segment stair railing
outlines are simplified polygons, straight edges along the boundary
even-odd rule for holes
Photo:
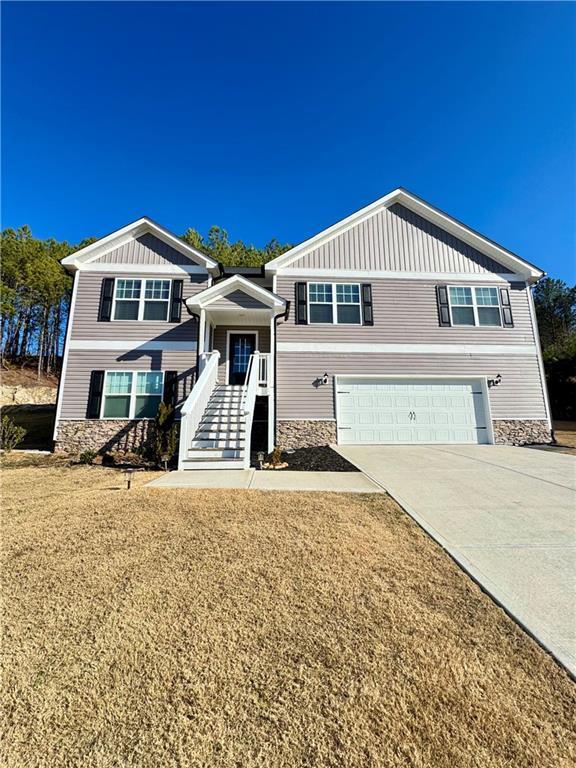
[[[204,355],[204,364],[201,372],[193,388],[185,402],[181,411],[178,470],[183,469],[183,464],[186,459],[191,440],[196,433],[204,412],[217,381],[220,353],[216,350]]]
[[[245,383],[243,387],[241,401],[241,411],[245,418],[245,445],[244,468],[248,469],[250,466],[251,434],[255,404],[259,381],[260,371],[260,366],[259,362],[260,354],[257,350],[251,355],[247,369]]]

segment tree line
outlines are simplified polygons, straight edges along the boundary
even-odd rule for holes
[[[62,266],[61,259],[92,242],[97,238],[86,239],[75,245],[49,238],[42,240],[34,237],[28,226],[17,229],[6,229],[1,234],[2,262],[0,306],[2,354],[4,360],[14,364],[29,364],[32,358],[40,374],[58,371],[69,308],[72,279]],[[552,407],[556,418],[576,418],[576,287],[570,287],[561,280],[546,278],[535,287],[534,298]],[[184,232],[182,239],[226,266],[260,266],[292,247],[273,238],[262,248],[245,244],[242,240],[230,241],[227,231],[214,225],[205,237],[191,227]]]
[[[31,364],[32,358],[39,375],[56,372],[59,366],[70,303],[72,278],[61,265],[61,260],[71,253],[93,242],[97,238],[88,238],[75,245],[52,238],[40,239],[34,237],[28,225],[15,229],[4,229],[1,235],[2,267],[0,287],[1,349],[3,361],[14,364]],[[230,241],[225,229],[213,225],[205,238],[194,228],[187,229],[182,237],[186,242],[227,266],[259,266],[288,250],[291,246],[272,239],[262,248],[245,244],[242,240]]]

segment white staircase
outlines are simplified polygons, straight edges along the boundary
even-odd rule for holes
[[[241,410],[243,386],[217,385],[213,390],[186,454],[185,463],[192,462],[198,464],[197,468],[243,468],[245,456],[246,440],[246,418]]]
[[[182,409],[180,426],[179,462],[178,469],[183,470],[214,469],[242,469],[250,467],[250,439],[255,401],[259,383],[260,362],[258,351],[252,354],[246,374],[246,383],[241,386],[225,385],[217,382],[219,353],[213,352],[205,355],[203,359],[203,369],[194,387]]]

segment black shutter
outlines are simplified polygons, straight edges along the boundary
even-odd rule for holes
[[[299,282],[295,284],[296,300],[296,324],[308,324],[307,309],[307,286],[306,282]]]
[[[441,285],[436,286],[437,299],[439,322],[440,326],[451,326],[449,307],[447,286]]]
[[[101,285],[101,291],[98,321],[111,321],[112,306],[114,291],[114,285],[115,281],[114,278],[104,278]]]
[[[178,398],[178,379],[177,381],[178,373],[175,371],[166,371],[164,374],[164,381],[163,402],[167,405],[176,406]]]
[[[177,280],[172,280],[171,300],[170,309],[170,322],[175,323],[179,323],[181,320],[182,298],[183,294],[183,280],[179,279]]]
[[[91,419],[100,419],[100,414],[104,381],[104,371],[100,370],[91,371],[86,418]]]
[[[363,320],[363,324],[369,326],[373,326],[374,322],[373,313],[372,295],[371,284],[362,284],[361,289],[362,306]]]
[[[512,314],[510,301],[509,292],[507,288],[500,288],[500,301],[502,310],[502,314],[503,322],[504,327],[514,327],[513,317]]]

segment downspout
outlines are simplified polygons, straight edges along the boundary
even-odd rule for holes
[[[285,321],[288,320],[290,310],[291,302],[287,300],[285,312],[274,317],[275,330],[274,337],[274,445],[276,448],[277,442],[277,420],[278,422],[277,413],[278,413],[277,406],[277,391],[278,383],[277,360],[277,350],[278,328],[277,321],[281,319]]]

